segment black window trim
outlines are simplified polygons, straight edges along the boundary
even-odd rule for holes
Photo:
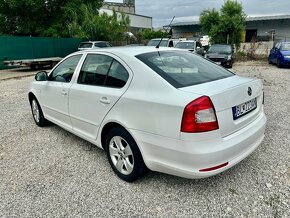
[[[78,76],[77,80],[77,84],[82,85],[98,87],[104,87],[108,88],[121,89],[125,87],[129,80],[130,76],[129,72],[128,71],[124,66],[124,65],[120,63],[121,62],[117,60],[113,57],[107,54],[99,53],[87,53],[82,62]],[[105,77],[104,84],[100,85],[96,85],[90,84],[81,83],[79,79],[80,79],[82,68],[86,60],[89,55],[103,55],[112,58],[112,60],[109,67]],[[113,63],[115,61],[119,64],[125,69],[128,74],[128,78],[124,86],[120,87],[110,86],[106,85],[106,82]]]

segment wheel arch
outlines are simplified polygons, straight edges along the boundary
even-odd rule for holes
[[[35,98],[37,100],[36,96],[31,92],[29,92],[28,95],[29,102],[31,103],[33,98]]]
[[[101,147],[105,150],[106,137],[110,130],[114,128],[122,128],[129,132],[132,137],[134,138],[130,132],[124,127],[120,124],[116,122],[112,121],[107,123],[103,126],[103,127],[101,131]]]

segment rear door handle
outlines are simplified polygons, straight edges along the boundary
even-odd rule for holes
[[[68,93],[64,90],[62,90],[61,95],[66,96],[67,94]]]
[[[111,101],[108,99],[106,98],[108,97],[102,97],[100,100],[101,103],[106,104],[110,104]]]

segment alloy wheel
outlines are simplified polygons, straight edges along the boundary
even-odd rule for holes
[[[124,175],[128,175],[133,171],[134,167],[134,158],[133,153],[130,146],[125,139],[119,136],[115,136],[110,140],[109,147],[109,154],[111,159],[114,166],[120,173]]]
[[[32,113],[34,118],[37,123],[41,122],[40,121],[40,113],[38,105],[35,99],[33,99],[32,102],[31,107],[32,105]]]

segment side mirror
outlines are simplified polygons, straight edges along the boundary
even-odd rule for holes
[[[38,81],[47,81],[48,80],[48,76],[46,71],[42,71],[38,72],[35,76],[35,80]]]

